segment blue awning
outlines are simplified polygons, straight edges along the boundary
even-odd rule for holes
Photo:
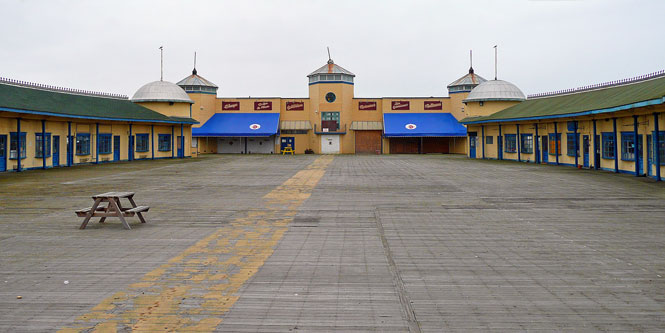
[[[216,113],[199,128],[192,128],[192,136],[197,137],[265,137],[277,134],[280,114],[278,113]]]
[[[449,113],[386,113],[384,116],[384,135],[387,137],[465,137],[467,132],[465,127],[456,120],[456,118]]]

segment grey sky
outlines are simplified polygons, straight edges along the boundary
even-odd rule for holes
[[[0,0],[0,19],[3,27],[0,36],[0,76],[67,87],[132,95],[142,84],[159,79],[159,45],[165,48],[164,79],[174,83],[191,73],[194,51],[198,52],[197,68],[200,74],[220,86],[219,96],[256,96],[307,97],[306,75],[324,64],[327,59],[325,47],[330,45],[334,62],[356,74],[355,95],[360,97],[403,96],[447,96],[446,85],[466,73],[469,66],[468,51],[473,48],[475,72],[488,79],[494,76],[493,46],[499,44],[498,77],[516,84],[527,94],[574,87],[644,74],[664,69],[665,49],[665,1],[626,0],[534,1],[521,0],[449,1],[267,1],[22,1]]]

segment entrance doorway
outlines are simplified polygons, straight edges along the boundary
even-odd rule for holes
[[[280,152],[284,150],[286,147],[290,147],[294,152],[295,150],[295,137],[281,137],[280,144]]]
[[[55,135],[52,138],[53,143],[52,152],[52,166],[55,167],[59,166],[59,157],[60,153],[59,144],[59,136]]]
[[[120,161],[120,136],[114,136],[113,143],[114,161]]]
[[[324,154],[338,154],[340,150],[340,136],[338,135],[321,135],[321,153]]]
[[[478,138],[474,136],[470,136],[469,139],[469,154],[470,158],[476,158],[476,138]]]
[[[541,137],[541,151],[542,163],[548,163],[548,137],[549,136],[545,135]]]
[[[0,135],[0,172],[5,171],[6,171],[7,155],[7,135]]]
[[[583,144],[582,142],[583,148],[583,167],[585,168],[589,168],[590,164],[589,157],[589,136],[584,134],[583,139]]]

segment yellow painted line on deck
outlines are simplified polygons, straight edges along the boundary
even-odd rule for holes
[[[141,280],[129,286],[128,290],[118,292],[101,302],[88,313],[80,316],[72,326],[61,329],[60,332],[78,332],[82,331],[113,332],[129,328],[136,331],[213,331],[237,300],[239,290],[260,268],[272,254],[297,212],[298,207],[309,198],[314,188],[323,176],[326,168],[333,160],[333,156],[321,156],[308,166],[263,197],[263,209],[248,212],[245,216],[236,219],[228,226],[222,227],[154,270],[145,274]]]

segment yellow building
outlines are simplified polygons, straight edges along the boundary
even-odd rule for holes
[[[534,95],[522,102],[485,98],[474,98],[476,89],[482,90],[485,83],[480,85],[471,92],[467,101],[472,116],[461,121],[468,126],[469,157],[562,165],[584,168],[590,168],[650,177],[660,180],[665,166],[665,124],[663,117],[665,110],[665,70],[656,73],[619,81],[550,93]],[[484,108],[489,112],[478,111]]]
[[[217,86],[199,75],[196,71],[176,84],[184,89],[193,101],[192,117],[202,124],[193,128],[193,136],[199,153],[277,153],[290,146],[297,153],[343,154],[366,153],[372,154],[391,153],[466,153],[466,128],[457,121],[465,117],[463,100],[476,85],[485,81],[470,69],[469,73],[448,86],[449,97],[397,97],[359,98],[354,95],[354,74],[338,65],[331,60],[308,75],[309,97],[291,98],[273,97],[230,98],[217,96]]]
[[[190,116],[190,106],[192,102],[178,86],[170,84],[185,100],[170,101],[171,96],[162,94],[151,100],[144,100],[133,103],[124,96],[67,89],[0,78],[0,171],[17,171],[65,166],[145,159],[191,157],[191,126],[197,122]],[[164,87],[156,87],[161,84],[150,84],[139,90],[141,96],[154,96],[158,92],[164,92]]]

